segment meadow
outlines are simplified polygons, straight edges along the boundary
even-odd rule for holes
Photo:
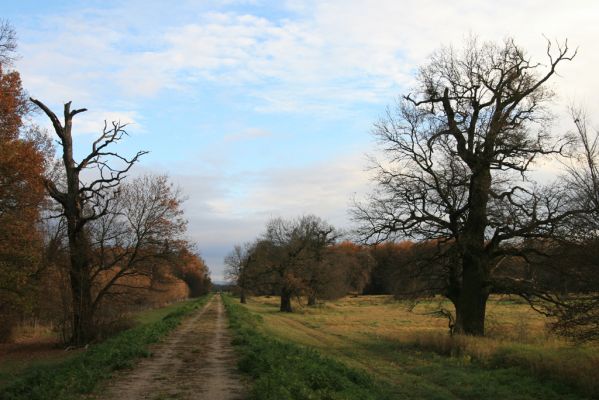
[[[283,343],[316,350],[321,355],[367,375],[389,389],[393,398],[420,399],[469,399],[492,398],[527,399],[569,399],[596,398],[599,394],[599,384],[596,378],[599,367],[599,347],[569,343],[551,334],[546,327],[546,320],[516,298],[495,297],[490,300],[487,320],[488,336],[484,338],[448,336],[447,320],[432,313],[440,304],[449,307],[439,299],[424,301],[411,310],[406,302],[397,301],[388,296],[359,296],[323,303],[315,307],[303,307],[296,305],[295,313],[279,313],[277,297],[252,297],[245,308],[260,321],[254,328],[263,336]]]

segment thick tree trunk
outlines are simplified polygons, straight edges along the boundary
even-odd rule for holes
[[[73,294],[72,305],[73,303],[72,328],[72,335],[70,341],[71,344],[76,345],[82,345],[88,343],[94,339],[94,331],[93,310],[89,285],[75,277],[71,273],[71,286]]]
[[[284,287],[281,291],[281,295],[280,310],[282,312],[293,312],[291,302],[292,293],[289,289]]]
[[[478,336],[483,336],[485,332],[485,325],[486,305],[489,295],[489,290],[484,265],[480,265],[480,260],[471,260],[470,257],[465,257],[462,281],[462,287],[455,303],[456,309],[456,322],[454,328],[454,333]]]
[[[69,272],[72,295],[72,306],[73,306],[71,343],[77,345],[85,344],[94,339],[94,322],[93,318],[94,310],[92,298],[92,288],[90,272],[90,264],[89,245],[85,231],[81,229],[77,229],[76,223],[69,223],[69,243],[71,267]]]
[[[241,304],[245,304],[247,303],[245,290],[243,289],[241,289],[240,294],[240,302]]]
[[[471,206],[465,231],[461,239],[462,259],[462,272],[461,287],[455,303],[456,307],[456,321],[454,332],[468,335],[483,336],[485,332],[485,321],[486,305],[489,295],[489,262],[485,247],[485,230],[487,226],[487,206],[491,183],[491,176],[489,166],[479,168],[473,175],[471,179],[469,198]]]
[[[315,306],[317,301],[317,299],[315,295],[309,295],[308,297],[308,301],[307,305],[310,306]]]

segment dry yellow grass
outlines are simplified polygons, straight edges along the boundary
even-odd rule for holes
[[[453,355],[452,360],[462,365],[469,365],[475,360],[480,366],[505,367],[518,366],[531,372],[531,376],[540,376],[552,379],[556,377],[579,388],[581,392],[592,396],[599,391],[595,376],[599,366],[599,348],[592,346],[574,346],[550,334],[546,327],[546,319],[515,299],[496,296],[489,301],[487,324],[488,337],[482,338],[464,337],[449,337],[446,319],[434,316],[431,312],[438,308],[441,298],[422,302],[410,312],[406,303],[395,301],[389,296],[362,296],[350,297],[309,308],[296,305],[296,313],[286,314],[278,312],[278,297],[259,297],[250,299],[248,309],[263,316],[263,328],[267,333],[285,340],[316,348],[355,367],[363,368],[394,384],[405,384],[407,380],[423,388],[430,386],[425,377],[413,374],[411,368],[424,368],[432,363],[445,361],[431,360],[430,354],[420,357],[413,353],[424,351],[444,355]],[[449,310],[449,304],[443,304]]]
[[[316,328],[334,336],[339,335],[350,338],[358,338],[366,335],[395,340],[412,341],[419,340],[423,335],[438,334],[445,336],[448,330],[447,320],[431,314],[440,304],[447,308],[451,307],[445,301],[433,299],[421,302],[411,312],[406,302],[397,302],[390,296],[361,296],[359,297],[346,297],[337,301],[324,303],[317,307],[303,307],[296,305],[295,313],[287,315],[288,323],[299,323],[309,328]],[[526,305],[501,297],[495,297],[489,302],[487,322],[487,338],[498,341],[516,341],[520,343],[550,343],[557,345],[566,345],[566,343],[550,335],[546,329],[544,317],[534,312]],[[267,319],[274,316],[278,322],[281,316],[276,310],[278,297],[258,297],[250,300],[249,308],[260,313]]]

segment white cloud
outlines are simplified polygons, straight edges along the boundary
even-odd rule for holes
[[[247,128],[243,132],[234,134],[229,134],[224,136],[223,140],[227,143],[237,142],[242,141],[255,139],[269,137],[273,135],[270,131],[264,129],[256,128]]]
[[[566,97],[584,98],[597,104],[599,99],[593,89],[599,82],[593,68],[599,61],[599,54],[593,51],[599,32],[593,17],[599,14],[599,3],[588,0],[580,1],[573,5],[558,1],[509,1],[501,3],[469,0],[457,3],[434,1],[399,1],[390,0],[350,2],[337,0],[325,2],[289,3],[288,7],[296,13],[286,18],[270,19],[242,13],[201,11],[196,21],[162,26],[145,26],[131,14],[127,23],[138,28],[128,32],[113,21],[119,20],[122,9],[82,12],[79,18],[69,15],[51,18],[47,24],[61,29],[48,30],[53,34],[37,39],[35,43],[24,43],[23,71],[31,90],[52,101],[63,101],[74,95],[83,102],[91,101],[110,86],[114,95],[126,98],[155,96],[166,88],[184,90],[202,80],[238,87],[242,85],[260,85],[259,90],[245,89],[259,100],[256,110],[293,112],[353,105],[366,101],[388,103],[390,97],[407,88],[416,67],[424,62],[427,56],[442,44],[460,44],[470,32],[486,39],[499,40],[511,34],[535,56],[544,56],[544,34],[551,38],[570,38],[572,43],[581,47],[580,56],[573,64],[563,68],[564,84],[558,84]]]
[[[381,108],[413,83],[413,73],[442,43],[460,45],[470,33],[495,41],[511,35],[538,60],[545,61],[545,36],[558,39],[569,38],[572,45],[581,47],[577,58],[561,68],[554,84],[561,98],[558,108],[571,101],[582,101],[592,115],[599,110],[598,76],[599,52],[594,51],[599,37],[599,2],[584,0],[575,2],[528,0],[443,2],[430,0],[406,0],[285,2],[289,15],[269,18],[266,13],[252,15],[249,6],[240,11],[211,11],[190,1],[180,5],[185,12],[127,1],[114,10],[75,10],[72,14],[54,16],[22,33],[21,51],[23,56],[18,66],[29,92],[59,111],[65,101],[73,100],[74,107],[88,107],[90,111],[77,117],[75,132],[98,133],[104,119],[133,121],[132,129],[143,130],[144,114],[141,104],[146,99],[158,100],[164,91],[201,92],[205,86],[216,87],[241,102],[246,109],[266,113],[300,113],[314,119],[329,115],[339,118],[356,118],[353,111],[364,105],[381,104]],[[352,193],[366,191],[367,179],[361,155],[337,155],[329,162],[319,162],[292,168],[284,164],[270,169],[227,172],[223,144],[268,138],[269,130],[236,126],[235,130],[224,129],[215,151],[204,159],[202,167],[189,167],[190,159],[176,165],[198,171],[186,176],[169,167],[190,198],[186,206],[193,238],[199,242],[218,277],[224,253],[235,242],[249,240],[259,233],[268,217],[280,215],[288,217],[307,212],[316,213],[338,225],[347,225],[346,209]]]
[[[266,223],[270,218],[279,216],[289,218],[304,214],[315,214],[342,228],[348,228],[347,212],[350,201],[354,193],[366,191],[369,186],[369,173],[358,166],[364,165],[364,156],[360,153],[341,155],[333,159],[314,164],[290,168],[264,169],[231,174],[223,170],[213,174],[171,173],[172,180],[180,185],[189,200],[184,204],[185,214],[189,221],[189,235],[198,245],[208,262],[214,277],[222,277],[224,255],[236,244],[254,240],[261,233]],[[193,166],[189,165],[179,170],[194,171]]]

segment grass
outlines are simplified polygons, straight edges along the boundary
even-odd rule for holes
[[[248,400],[298,400],[303,399],[346,400],[376,400],[395,399],[395,396],[387,385],[374,381],[371,376],[361,371],[350,368],[341,363],[322,356],[317,352],[303,347],[273,339],[259,332],[261,318],[248,312],[245,308],[237,304],[230,298],[223,297],[234,335],[234,343],[241,354],[239,365],[241,371],[249,375],[254,382]]]
[[[262,334],[284,342],[302,345],[317,350],[323,355],[337,359],[349,367],[362,370],[384,381],[395,389],[395,398],[429,399],[482,398],[539,399],[564,399],[597,398],[598,392],[596,373],[599,364],[599,348],[590,346],[573,346],[550,335],[545,329],[545,320],[518,302],[503,298],[494,298],[489,305],[489,338],[451,337],[447,335],[447,321],[427,314],[438,306],[438,301],[425,302],[417,307],[414,312],[409,312],[404,304],[383,296],[363,296],[358,298],[347,298],[313,308],[298,308],[296,313],[284,314],[277,311],[276,298],[251,298],[247,308],[264,321],[256,327]]]
[[[209,297],[204,297],[196,300],[169,306],[167,310],[159,310],[144,312],[138,319],[144,323],[125,331],[99,344],[90,346],[86,351],[80,352],[66,359],[56,363],[32,365],[10,383],[0,389],[0,399],[7,400],[78,399],[92,392],[98,383],[111,377],[114,372],[132,366],[137,358],[150,356],[149,345],[157,342],[163,338],[178,325],[185,316],[205,303]]]

